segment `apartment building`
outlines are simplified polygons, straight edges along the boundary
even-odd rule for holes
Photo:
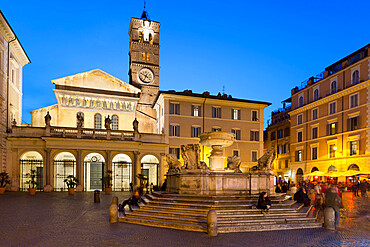
[[[369,119],[370,109],[370,56],[369,49],[369,44],[327,67],[320,75],[312,78],[291,90],[291,101],[292,108],[290,112],[291,130],[291,135],[290,139],[291,151],[292,178],[297,181],[303,179],[303,175],[316,170],[325,172],[332,171],[344,172],[350,169],[354,169],[362,171],[370,171],[370,123]],[[344,181],[346,177],[326,177],[330,179]]]
[[[160,91],[155,102],[155,108],[157,111],[157,122],[158,132],[166,134],[169,145],[169,152],[175,154],[181,161],[180,152],[181,145],[191,144],[199,143],[199,135],[204,132],[220,131],[231,132],[235,134],[236,140],[233,145],[224,149],[224,154],[226,157],[235,155],[241,157],[242,164],[241,166],[244,171],[257,164],[257,160],[263,153],[263,109],[271,104],[267,102],[233,98],[231,95],[210,95],[208,91],[200,94],[187,90],[181,92],[171,91]],[[211,147],[205,147],[201,146],[201,159],[208,164],[208,157],[211,151]]]

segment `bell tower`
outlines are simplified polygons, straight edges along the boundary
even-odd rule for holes
[[[147,114],[154,118],[156,117],[154,110],[151,106],[155,99],[159,90],[159,31],[160,23],[155,21],[150,20],[150,19],[144,5],[144,10],[140,19],[138,18],[131,18],[130,26],[129,30],[130,42],[129,57],[130,61],[129,76],[129,83],[141,89],[141,95],[138,104],[138,111]]]

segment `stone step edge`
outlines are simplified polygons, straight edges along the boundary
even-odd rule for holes
[[[268,218],[264,219],[246,220],[223,220],[217,221],[218,224],[227,225],[243,224],[260,223],[268,222],[274,224],[279,224],[298,223],[304,222],[311,223],[315,223],[315,219],[313,218],[297,218],[289,219],[284,218],[280,219],[273,219]]]
[[[231,199],[225,200],[211,200],[213,199],[205,200],[199,200],[192,198],[193,199],[183,198],[163,197],[154,196],[150,194],[147,194],[144,196],[151,200],[156,201],[173,201],[194,202],[199,202],[212,203],[216,204],[218,203],[235,202],[239,203],[240,202],[254,203],[256,204],[258,202],[258,198],[257,200],[253,199],[243,199],[229,200]],[[291,196],[287,196],[281,200],[272,199],[271,201],[275,204],[280,204],[289,200],[293,198]]]
[[[152,214],[150,213],[157,214],[170,214],[182,216],[193,217],[207,218],[207,214],[200,214],[184,212],[173,211],[155,210],[140,208],[133,208],[132,212],[139,212],[145,214]]]
[[[218,229],[218,233],[228,233],[245,232],[266,231],[271,231],[288,230],[301,229],[305,229],[322,228],[322,224],[320,223],[303,223],[305,224],[299,223],[289,223],[291,224],[287,224],[267,225],[269,224],[263,225],[256,225],[236,226],[219,226]],[[261,226],[271,226],[267,228],[263,227],[261,229]]]
[[[259,198],[259,194],[245,195],[202,195],[182,194],[173,193],[165,192],[154,191],[152,194],[155,194],[161,197],[166,197],[170,196],[175,197],[190,197],[195,198],[193,197],[202,198],[208,198],[212,199],[217,198],[228,198],[233,197],[238,198],[243,197],[243,198],[247,197],[252,198]],[[286,196],[292,196],[285,193],[281,193],[277,194],[275,193],[269,196],[271,198],[276,198]]]
[[[190,231],[201,232],[207,232],[207,226],[188,224],[184,223],[168,222],[146,219],[131,218],[123,217],[119,217],[119,222],[137,224],[154,227],[166,228],[173,229]]]
[[[207,219],[199,219],[191,218],[177,217],[171,216],[153,215],[143,214],[130,212],[126,212],[126,217],[135,218],[140,218],[142,219],[143,217],[152,218],[156,218],[156,220],[165,221],[167,221],[179,223],[181,222],[176,222],[176,220],[181,221],[195,222],[200,223],[204,225],[207,225]]]

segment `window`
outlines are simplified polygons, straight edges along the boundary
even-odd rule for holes
[[[316,160],[317,158],[317,149],[318,151],[317,147],[312,147],[312,160]]]
[[[78,112],[76,115],[76,125],[78,128],[78,120],[79,116],[81,116],[83,120],[84,118],[84,113],[82,112]],[[82,121],[82,126],[80,127],[84,128],[84,121]],[[12,117],[11,119],[13,119]]]
[[[201,127],[197,126],[192,126],[191,129],[191,137],[199,137],[201,133]]]
[[[318,109],[316,108],[317,109],[313,109],[312,112],[312,120],[316,120],[318,117]]]
[[[303,115],[301,114],[297,116],[297,121],[298,125],[301,124],[302,124]]]
[[[283,130],[281,129],[279,130],[278,131],[278,139],[283,137]]]
[[[359,116],[357,116],[355,117],[349,118],[347,121],[347,125],[348,131],[351,131],[359,129],[360,126],[359,125],[360,121]]]
[[[119,128],[119,117],[117,115],[113,115],[112,118],[112,130],[118,130]]]
[[[145,53],[142,53],[142,60],[145,60],[146,58]]]
[[[276,135],[275,132],[271,132],[271,141],[275,140],[276,139]]]
[[[333,102],[329,104],[329,114],[335,114],[336,112],[336,102]]]
[[[319,89],[318,88],[314,90],[313,100],[315,101],[319,99]]]
[[[257,160],[257,151],[252,151],[252,162],[257,162],[258,158]]]
[[[149,54],[147,54],[147,61],[149,61]]]
[[[250,140],[253,141],[259,141],[259,131],[250,131]]]
[[[97,113],[94,115],[94,128],[97,129],[101,129],[102,127],[102,118],[101,114]]]
[[[313,127],[312,130],[312,139],[314,139],[318,138],[318,127]]]
[[[300,130],[297,134],[297,142],[302,142],[303,134],[302,130],[301,132]]]
[[[358,145],[357,141],[351,141],[350,144],[350,153],[351,157],[352,155],[356,155],[357,153]]]
[[[337,134],[337,122],[332,122],[334,123],[329,123],[327,126],[327,135],[332,135]]]
[[[200,117],[201,115],[201,106],[199,105],[192,105],[192,116]]]
[[[170,154],[174,154],[177,158],[178,160],[180,157],[180,148],[169,148],[169,152]]]
[[[241,130],[239,129],[232,129],[232,133],[236,134],[235,135],[236,140],[241,140]]]
[[[350,98],[350,108],[357,107],[359,105],[358,100],[358,94],[354,94],[356,95],[351,95]]]
[[[288,168],[289,161],[287,160],[285,160],[285,168]]]
[[[233,150],[233,156],[239,156],[239,150]]]
[[[252,110],[252,121],[258,121],[258,114],[257,116],[258,112],[259,111]]]
[[[295,161],[297,162],[302,161],[302,150],[299,150],[295,151]]]
[[[180,115],[180,104],[176,103],[170,103],[170,114],[179,115]]]
[[[283,144],[283,153],[288,153],[289,151],[289,144],[285,144],[284,146]]]
[[[221,107],[212,107],[212,117],[215,118],[221,118]]]
[[[284,137],[286,137],[290,135],[290,131],[289,127],[287,128],[285,128],[284,131]]]
[[[222,131],[220,127],[213,127],[212,130],[212,132],[221,132]]]
[[[330,145],[329,146],[329,158],[335,158],[336,149],[337,149],[336,145],[332,144]]]
[[[360,71],[356,70],[352,73],[352,84],[356,84],[360,82],[360,79],[359,72]]]
[[[337,82],[336,81],[332,81],[331,84],[331,94],[338,92],[337,91]]]
[[[277,146],[277,152],[278,154],[282,154],[282,146],[278,145],[280,146]]]
[[[232,109],[232,119],[235,120],[240,120],[240,109]]]
[[[180,126],[178,125],[170,124],[170,136],[180,136]]]
[[[298,107],[299,107],[303,106],[304,102],[303,96],[299,96]]]

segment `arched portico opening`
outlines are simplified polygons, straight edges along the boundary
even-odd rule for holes
[[[316,167],[314,167],[311,169],[311,173],[317,171],[318,171],[320,170]]]
[[[104,168],[105,160],[103,156],[101,154],[97,153],[90,153],[85,157],[84,162],[84,187],[86,191],[100,190],[104,190],[103,189],[102,179],[104,175]]]
[[[158,185],[159,180],[159,162],[157,158],[153,155],[145,155],[141,160],[141,173],[147,177],[148,179],[148,184],[149,186],[152,182],[153,184],[154,185]]]
[[[67,187],[64,181],[67,177],[67,176],[71,175],[76,176],[76,160],[73,154],[69,152],[60,152],[54,159],[54,191],[58,191],[67,189]]]
[[[20,190],[22,191],[26,191],[30,186],[26,183],[29,179],[31,179],[26,176],[32,171],[30,170],[35,170],[36,172],[36,177],[37,187],[36,185],[37,190],[42,190],[43,188],[43,183],[44,179],[43,172],[43,158],[41,154],[39,152],[35,151],[30,151],[23,154],[20,159]]]
[[[303,181],[303,170],[300,168],[298,168],[296,174],[296,178],[297,182],[299,182]]]
[[[328,176],[327,177],[326,176],[327,180],[328,183],[332,183],[337,184],[338,180],[338,177],[334,177]],[[328,173],[333,172],[337,172],[337,168],[335,166],[331,165],[328,169]]]
[[[129,191],[130,187],[131,178],[132,170],[132,162],[130,157],[126,154],[118,154],[113,158],[112,163],[112,178],[113,188],[111,188],[115,191]]]

